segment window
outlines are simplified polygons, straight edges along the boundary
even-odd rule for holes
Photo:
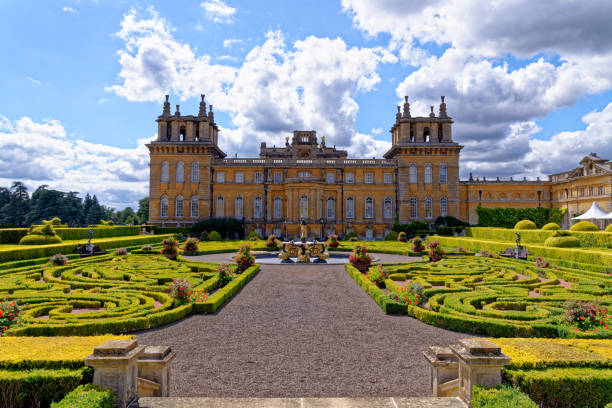
[[[216,200],[216,217],[224,217],[224,199],[222,196],[218,196]]]
[[[243,197],[239,196],[235,198],[234,215],[237,218],[242,218],[244,213],[243,212]]]
[[[416,164],[410,164],[409,171],[409,183],[412,184],[417,184],[417,168]]]
[[[191,181],[192,183],[196,183],[199,182],[199,163],[195,162],[193,162],[191,168]]]
[[[392,184],[392,181],[393,177],[392,173],[384,173],[384,184]]]
[[[303,172],[299,172],[298,174],[300,178],[309,178],[311,175],[312,174],[308,171],[301,171]]]
[[[282,200],[279,196],[274,198],[273,211],[273,218],[278,219],[282,218]]]
[[[353,184],[354,182],[354,173],[346,173],[345,178],[345,182],[348,184]]]
[[[599,194],[600,196],[604,194],[604,188],[603,186],[599,186]]]
[[[161,172],[161,182],[168,182],[169,180],[169,164],[168,162],[164,162],[162,163]]]
[[[373,184],[374,182],[374,177],[373,173],[365,173],[365,183],[368,184]]]
[[[426,219],[430,219],[433,218],[433,202],[432,198],[429,197],[425,199],[425,217]]]
[[[428,163],[428,164],[425,165],[424,182],[426,184],[432,184],[432,165]]]
[[[581,188],[581,197],[584,197],[585,195],[585,189],[583,188]]]
[[[306,195],[302,195],[300,198],[300,217],[305,218],[309,217],[308,216],[308,198]]]
[[[334,219],[335,217],[335,202],[334,198],[330,197],[327,200],[327,208],[326,206],[327,218],[330,219]]]
[[[440,200],[440,215],[443,216],[448,216],[448,201],[446,197],[442,197]]]
[[[352,197],[348,197],[346,201],[346,217],[347,219],[351,219],[354,218],[355,214],[354,209],[354,200]]]
[[[254,203],[254,218],[262,218],[262,198],[259,196],[255,198]]]
[[[593,196],[594,191],[593,187],[590,187],[589,190],[589,196]]]
[[[440,174],[439,181],[440,179],[440,184],[447,184],[448,180],[447,175],[447,166],[446,164],[442,164],[440,167]]]
[[[365,218],[373,218],[374,211],[373,210],[373,200],[371,197],[367,197],[365,200]]]
[[[190,216],[193,218],[197,218],[199,215],[199,202],[198,197],[192,197],[191,200],[190,212]]]
[[[182,218],[184,215],[183,201],[183,197],[178,195],[175,201],[175,216],[178,218]]]
[[[280,172],[275,172],[273,176],[274,183],[281,183],[282,181],[282,173]]]
[[[392,201],[391,197],[386,197],[384,201],[383,214],[383,218],[388,219],[392,218],[393,216],[393,208]]]
[[[166,196],[162,196],[160,200],[160,216],[163,217],[168,217],[168,199]]]
[[[263,183],[263,173],[261,172],[255,172],[254,177],[254,183],[260,184]]]
[[[330,172],[326,174],[326,182],[332,184],[330,183],[335,183],[335,173],[331,172]]]
[[[181,183],[184,182],[184,163],[182,162],[178,162],[176,168],[176,181],[177,183]]]
[[[236,172],[238,173],[235,173],[235,183],[243,183],[244,181],[244,173],[240,172]]]
[[[218,172],[217,175],[216,180],[217,178],[217,183],[224,183],[225,181],[225,176],[224,172]]]
[[[414,218],[413,219],[418,217],[417,204],[417,199],[413,197],[414,198],[410,198],[410,218]]]

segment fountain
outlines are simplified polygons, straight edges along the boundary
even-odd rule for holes
[[[326,250],[325,244],[316,240],[313,242],[307,240],[307,225],[304,219],[300,224],[300,242],[295,242],[294,240],[283,242],[281,251],[278,256],[282,263],[292,263],[296,262],[290,258],[296,258],[298,263],[310,263],[312,258],[316,258],[311,263],[326,263],[329,258],[329,254]]]

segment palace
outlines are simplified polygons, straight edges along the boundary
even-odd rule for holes
[[[156,225],[185,226],[210,217],[234,217],[244,221],[247,233],[254,230],[265,236],[272,233],[286,237],[297,237],[301,219],[309,223],[313,235],[345,234],[352,230],[365,239],[381,239],[392,229],[394,222],[407,223],[414,221],[432,222],[439,216],[451,216],[477,224],[476,207],[564,207],[568,208],[565,225],[573,214],[584,212],[596,200],[603,210],[612,211],[612,163],[591,153],[580,162],[582,167],[566,172],[549,176],[547,180],[489,180],[470,177],[467,181],[459,181],[459,157],[462,146],[452,140],[452,119],[448,116],[443,96],[436,116],[433,105],[429,115],[412,117],[407,96],[402,106],[398,108],[391,132],[392,146],[382,159],[349,159],[346,151],[327,146],[323,135],[319,140],[315,130],[295,131],[282,147],[269,147],[262,142],[259,158],[228,158],[218,146],[218,128],[214,121],[213,106],[208,107],[202,94],[198,116],[181,115],[178,104],[172,116],[167,94],[162,113],[158,118],[158,138],[147,145],[150,153],[150,199],[149,222]]]

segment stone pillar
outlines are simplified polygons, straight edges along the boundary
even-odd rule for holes
[[[449,347],[443,347],[431,346],[427,351],[423,352],[425,358],[430,364],[430,384],[432,397],[454,397],[458,396],[459,373],[458,372],[459,365],[457,361],[457,357]]]
[[[490,386],[493,387],[501,384],[501,370],[503,366],[509,364],[510,358],[501,352],[500,347],[488,340],[482,339],[464,339],[459,341],[460,344],[449,346],[458,359],[459,363],[459,397],[471,407],[472,387],[476,385]]]
[[[173,351],[167,346],[147,346],[140,355],[138,361],[138,395],[141,397],[149,396],[154,397],[169,397],[169,388],[171,369],[171,363],[177,353]]]
[[[143,350],[145,346],[139,346],[136,340],[110,340],[94,348],[94,353],[84,358],[84,363],[94,369],[94,376],[93,383],[105,387],[111,388],[114,393],[114,405],[121,408],[126,407],[138,401],[137,390],[138,356]]]

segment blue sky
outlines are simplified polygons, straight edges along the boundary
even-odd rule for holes
[[[409,0],[271,1],[267,2],[220,0],[168,2],[104,0],[26,1],[2,2],[0,79],[0,145],[0,185],[22,179],[32,189],[41,184],[67,190],[97,193],[103,202],[118,208],[132,205],[148,191],[148,166],[144,142],[154,135],[164,93],[170,93],[172,104],[180,103],[183,114],[196,113],[201,91],[215,107],[215,117],[222,130],[220,146],[229,154],[256,156],[259,142],[281,143],[287,133],[300,127],[314,129],[355,156],[380,156],[389,146],[389,134],[396,107],[405,93],[410,95],[413,115],[426,115],[429,105],[439,103],[439,95],[446,95],[449,114],[455,119],[454,139],[465,145],[460,165],[463,178],[469,171],[486,176],[540,176],[574,167],[581,156],[594,150],[607,159],[612,157],[611,108],[607,109],[612,99],[610,28],[602,16],[612,14],[610,2],[591,2],[577,11],[563,1],[551,1],[544,6],[516,0],[511,6],[483,6],[472,0],[418,2]]]

